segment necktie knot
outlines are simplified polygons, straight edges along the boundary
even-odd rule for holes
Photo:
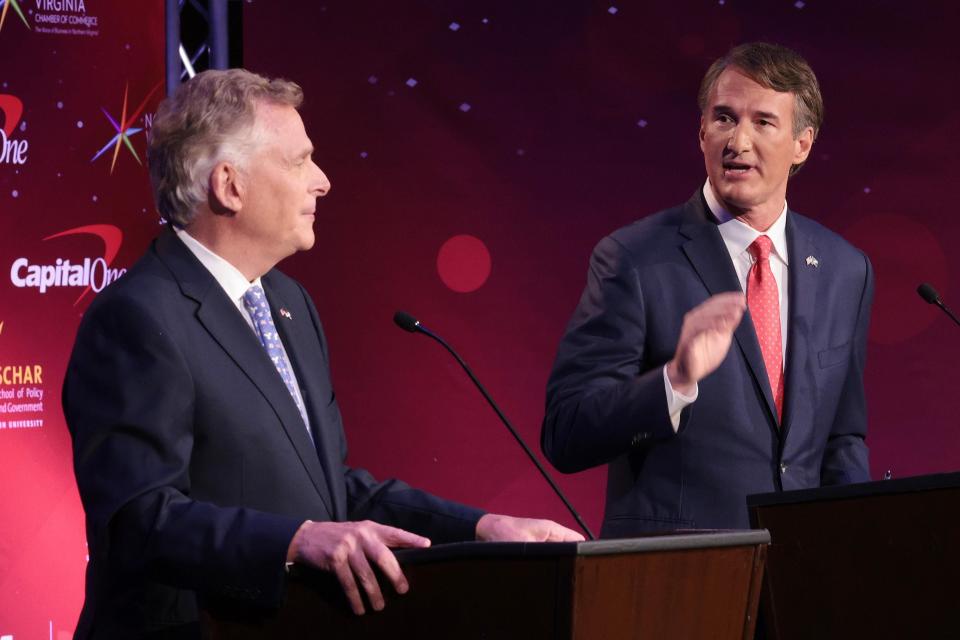
[[[250,314],[254,324],[256,332],[261,339],[268,338],[270,336],[264,336],[264,329],[271,328],[272,330],[273,323],[265,293],[260,286],[255,285],[248,288],[243,295],[244,304]]]
[[[249,308],[257,309],[261,305],[265,298],[264,292],[261,287],[254,285],[247,289],[243,296],[244,304]]]
[[[773,246],[772,240],[767,235],[759,235],[748,248],[749,251],[754,258],[756,260],[761,262],[769,260],[769,256],[772,250]]]

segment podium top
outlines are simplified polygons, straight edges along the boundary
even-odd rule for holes
[[[742,546],[769,544],[770,540],[769,532],[765,530],[723,530],[685,531],[673,534],[644,537],[576,542],[549,542],[535,543],[513,542],[465,542],[439,545],[425,549],[399,549],[394,552],[401,564],[414,564],[476,558],[592,556]]]
[[[783,505],[828,500],[836,500],[924,491],[960,488],[960,473],[935,474],[869,482],[762,494],[747,495],[748,508],[776,505]]]

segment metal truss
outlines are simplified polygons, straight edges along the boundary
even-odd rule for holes
[[[228,0],[165,0],[166,42],[166,86],[168,95],[176,89],[180,83],[194,76],[197,72],[207,69],[224,69],[229,67],[229,33]]]

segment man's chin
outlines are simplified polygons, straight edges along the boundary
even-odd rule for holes
[[[719,188],[715,193],[726,209],[732,212],[748,210],[755,205],[755,198],[749,189],[745,189],[744,185],[738,184],[732,185],[728,183],[721,183]]]

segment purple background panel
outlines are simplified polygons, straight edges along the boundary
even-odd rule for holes
[[[957,257],[948,244],[958,231],[953,189],[960,167],[955,151],[960,135],[954,27],[959,10],[951,3],[738,1],[604,2],[327,1],[284,4],[256,0],[245,6],[245,65],[254,70],[295,79],[305,88],[304,119],[334,188],[318,207],[317,247],[288,260],[282,268],[305,283],[317,302],[330,339],[335,382],[352,448],[349,460],[383,476],[397,475],[433,491],[499,511],[550,516],[572,522],[453,361],[435,345],[396,330],[389,321],[394,309],[407,309],[458,347],[530,443],[538,443],[546,380],[558,340],[583,287],[588,256],[595,242],[613,229],[687,198],[705,179],[697,141],[699,80],[711,61],[737,43],[754,40],[776,41],[799,50],[818,72],[826,102],[826,122],[808,165],[793,179],[787,195],[791,206],[834,229],[868,252],[876,268],[877,288],[867,370],[872,475],[906,476],[960,468],[954,366],[960,330],[917,297],[913,289],[927,279],[958,306]],[[468,294],[450,290],[437,268],[441,246],[459,234],[478,238],[489,252],[490,277]],[[593,525],[600,523],[605,473],[594,470],[558,479]],[[482,251],[451,259],[468,271],[481,268]]]
[[[95,294],[82,286],[18,287],[14,281],[26,273],[14,265],[23,257],[30,265],[51,266],[59,259],[75,264],[108,258],[108,249],[116,250],[109,267],[119,272],[132,264],[158,230],[145,167],[145,131],[163,90],[163,3],[159,1],[93,0],[66,4],[19,0],[29,29],[10,6],[0,32],[0,95],[14,96],[23,103],[23,113],[9,139],[28,143],[25,163],[0,162],[0,358],[0,367],[41,367],[42,381],[29,384],[0,379],[0,390],[14,397],[0,402],[26,403],[16,395],[29,389],[42,390],[42,411],[0,413],[0,599],[0,636],[11,635],[17,640],[71,638],[82,603],[87,552],[83,513],[73,474],[71,444],[59,403],[63,376],[81,314]],[[113,146],[95,161],[92,157],[117,134],[112,120],[120,120],[126,91],[128,110],[129,139],[137,158],[122,144],[111,173]],[[52,237],[91,224],[113,229],[104,241],[103,227]],[[11,428],[10,422],[41,423],[41,427]],[[7,114],[0,114],[0,126],[6,126]],[[132,117],[145,100],[142,113]]]

